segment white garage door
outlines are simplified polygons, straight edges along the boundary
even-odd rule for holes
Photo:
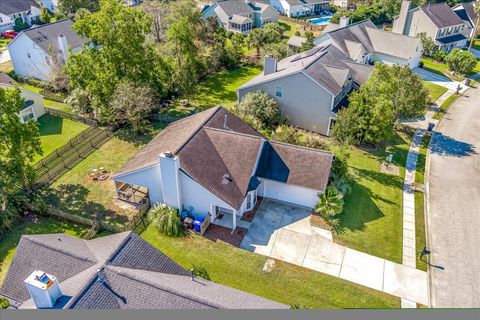
[[[264,179],[263,184],[263,196],[269,198],[304,206],[309,207],[314,207],[318,203],[318,199],[317,195],[318,191],[311,189],[303,187],[292,185],[288,185],[284,183]]]

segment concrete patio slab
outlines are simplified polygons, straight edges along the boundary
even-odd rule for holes
[[[311,240],[303,262],[303,266],[308,268],[334,276],[339,277],[345,250],[345,248],[319,235],[314,235]]]
[[[340,278],[354,282],[372,288],[382,291],[383,287],[383,273],[385,260],[380,258],[347,248],[346,247],[343,262],[340,274]]]
[[[276,238],[274,246],[272,250],[271,257],[295,264],[302,265],[307,249],[310,239],[308,235],[301,234],[296,232],[284,229],[280,229]]]
[[[384,292],[399,296],[405,299],[426,305],[428,305],[427,273],[408,266],[394,263],[389,261],[385,261],[384,278]]]

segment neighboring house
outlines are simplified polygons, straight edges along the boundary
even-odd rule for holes
[[[463,30],[462,34],[466,36],[468,39],[474,36],[475,34],[477,20],[478,18],[474,10],[475,6],[475,2],[464,2],[456,5],[452,8],[454,11],[463,21],[467,27]]]
[[[249,0],[222,0],[209,5],[205,6],[201,12],[203,19],[207,19],[210,17],[216,17],[219,22],[227,31],[240,32],[243,34],[247,34],[254,28],[259,28],[268,23],[278,22],[278,11],[268,4],[266,2]]]
[[[465,23],[447,3],[442,3],[428,4],[410,10],[411,2],[403,0],[401,8],[400,15],[395,17],[394,20],[392,32],[416,37],[419,33],[423,33],[432,38],[439,49],[448,52],[455,48],[461,48],[465,46],[467,42],[467,38],[464,34],[468,28]]]
[[[310,50],[286,58],[278,62],[272,58],[265,58],[264,72],[242,86],[238,90],[238,97],[239,103],[247,93],[260,90],[265,92],[276,99],[281,109],[282,116],[287,118],[289,124],[328,136],[338,110],[347,104],[346,96],[353,88],[365,83],[373,67],[362,63],[358,63],[353,60],[331,41],[326,41],[320,45]]]
[[[13,307],[21,309],[289,309],[287,305],[276,302],[194,276],[133,232],[125,232],[89,240],[85,240],[65,234],[25,235],[21,237],[0,291],[0,295],[8,299]]]
[[[40,5],[34,0],[0,0],[0,32],[7,30],[13,29],[16,19],[19,19],[28,26],[30,26],[34,23],[38,21],[40,17]]]
[[[46,81],[48,77],[53,60],[56,59],[61,63],[66,62],[70,52],[77,53],[88,40],[79,36],[72,28],[73,21],[66,19],[25,30],[20,32],[14,40],[8,44],[8,48],[16,75],[17,74],[29,78],[34,78]]]
[[[330,0],[269,0],[270,4],[282,14],[291,17],[297,17],[314,15],[318,15],[330,11]]]
[[[423,52],[423,46],[420,39],[408,36],[384,31],[377,28],[370,20],[366,20],[343,27],[340,26],[332,31],[324,33],[315,40],[316,45],[326,42],[332,41],[345,53],[352,59],[359,63],[366,63],[371,64],[375,62],[392,65],[395,64],[408,66],[412,69],[418,66]]]
[[[58,5],[59,0],[40,0],[40,4],[48,9],[49,11],[53,13],[57,11]]]
[[[124,4],[127,6],[135,6],[140,4],[144,1],[142,0],[123,0]]]
[[[335,6],[343,8],[353,8],[354,6],[354,1],[352,0],[332,0],[331,4],[334,6]]]
[[[287,44],[294,52],[298,52],[301,50],[302,46],[307,40],[306,38],[300,36],[294,35],[292,37],[291,36],[287,42]]]
[[[215,107],[170,124],[117,172],[113,176],[118,198],[130,202],[134,195],[130,191],[142,187],[147,189],[151,204],[164,203],[172,207],[189,210],[196,218],[209,217],[212,223],[235,229],[243,214],[254,209],[258,195],[312,208],[318,201],[317,193],[324,193],[327,186],[334,156],[329,152],[270,141],[240,119],[221,107]]]
[[[0,72],[0,87],[7,89],[12,89],[16,87],[20,89],[21,93],[21,97],[25,100],[25,105],[23,109],[19,112],[19,116],[22,122],[25,122],[31,119],[37,120],[46,112],[44,107],[43,96],[37,93],[27,89],[15,82],[13,79],[3,72]]]

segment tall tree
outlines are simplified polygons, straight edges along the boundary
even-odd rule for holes
[[[477,59],[471,52],[467,51],[458,48],[454,48],[444,59],[449,67],[449,69],[457,74],[464,75],[471,73],[475,68],[477,64]]]
[[[305,32],[306,41],[301,45],[301,51],[306,51],[311,49],[315,46],[314,41],[314,37],[312,32],[310,31],[306,31],[308,32]]]
[[[479,0],[475,0],[477,1],[474,1],[474,12],[476,16],[476,20],[475,22],[474,29],[472,32],[468,49],[468,51],[471,51],[472,46],[478,34],[478,26],[480,22],[480,2]]]
[[[152,20],[152,33],[153,37],[157,43],[164,43],[166,39],[166,34],[168,27],[168,19],[167,19],[170,9],[170,5],[168,1],[148,0],[143,1],[143,8],[145,12],[151,16]]]
[[[91,12],[97,11],[99,8],[99,0],[59,0],[58,5],[58,10],[64,15],[70,17],[74,17],[79,10],[81,9],[85,9]]]

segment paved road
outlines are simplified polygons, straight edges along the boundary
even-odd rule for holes
[[[428,208],[427,221],[429,248],[432,252],[430,262],[445,268],[443,271],[432,267],[430,271],[431,283],[431,306],[436,307],[480,307],[480,89],[471,89],[451,107],[437,128],[431,144],[431,159],[428,191]]]

